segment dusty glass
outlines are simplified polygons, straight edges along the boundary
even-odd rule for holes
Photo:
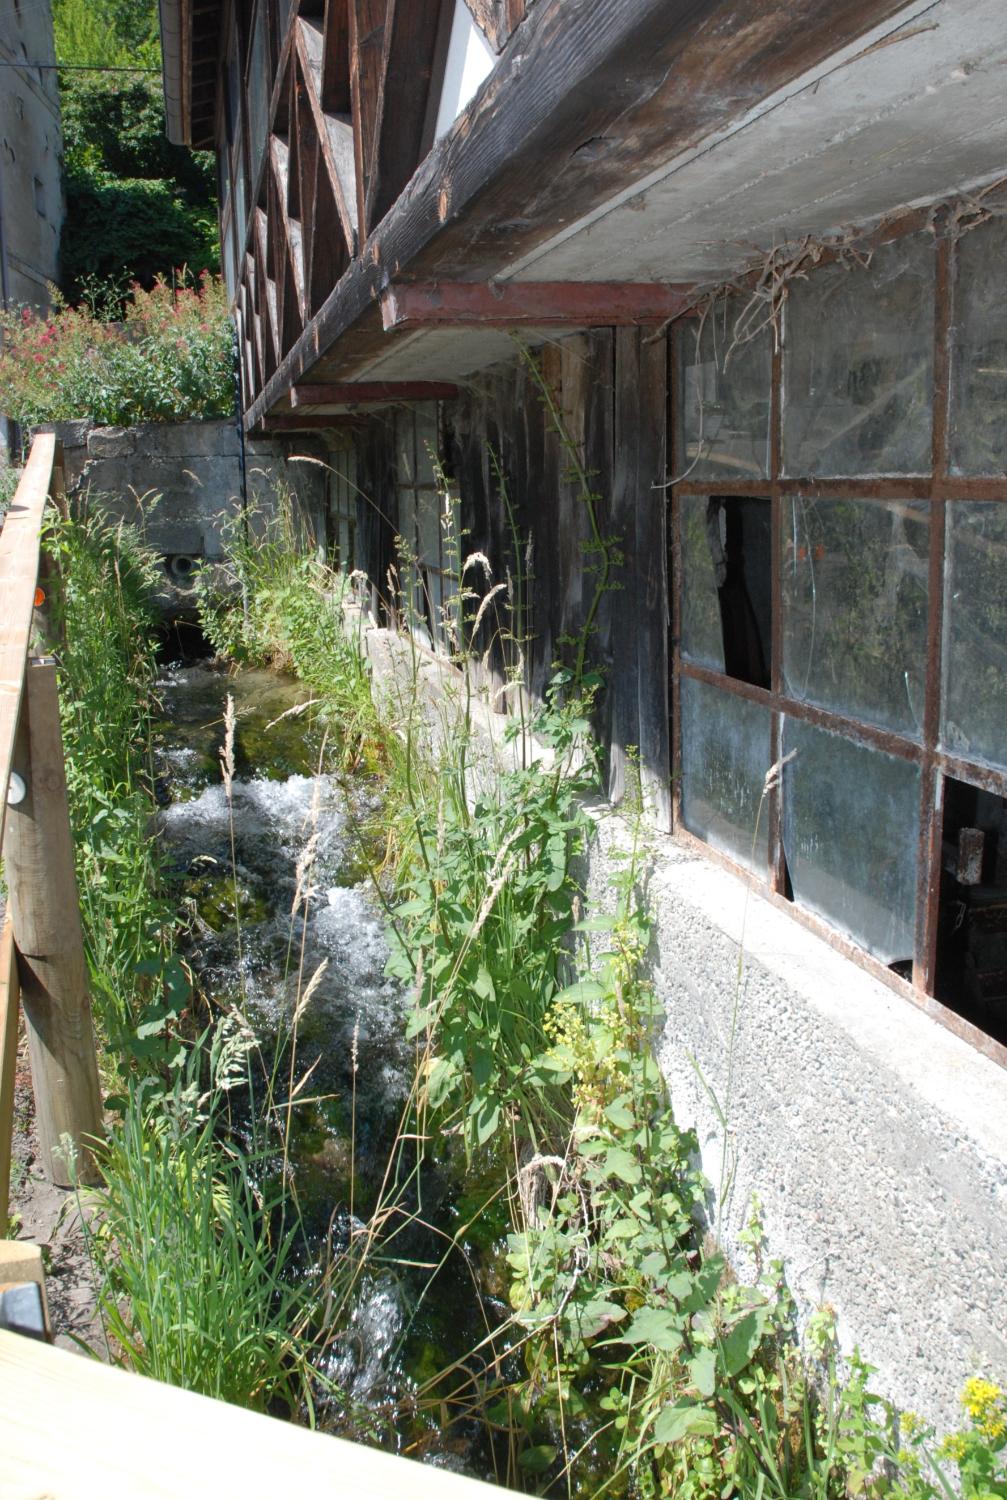
[[[949,447],[952,472],[967,475],[1000,475],[1007,472],[1007,423],[1003,420],[1007,402],[1007,300],[1004,296],[1003,270],[1007,254],[1007,221],[998,218],[964,235],[956,242],[951,353],[951,396],[949,426]]]
[[[770,398],[773,336],[767,327],[749,339],[737,325],[742,304],[736,299],[721,299],[703,319],[688,320],[681,325],[676,341],[678,390],[677,455],[678,478],[732,477],[745,480],[767,477],[770,458]]]
[[[718,596],[717,569],[714,559],[717,545],[711,545],[709,503],[707,496],[681,496],[678,501],[681,549],[681,650],[692,661],[723,672],[724,668],[723,636]]]
[[[931,467],[934,319],[934,242],[931,236],[917,236],[875,249],[868,264],[844,261],[818,268],[791,285],[786,306],[784,337],[783,471],[790,476],[827,476],[927,473]]]
[[[942,747],[950,753],[978,757],[1001,767],[1007,766],[1007,503],[992,501],[949,502],[947,509],[945,609],[941,730]]]
[[[768,820],[765,806],[759,819],[760,800],[770,761],[770,712],[764,707],[685,676],[681,678],[682,771],[681,808],[683,825],[699,837],[765,877],[767,865]]]
[[[929,505],[924,502],[882,502],[795,496],[784,498],[783,621],[783,674],[786,693],[918,738],[922,735],[927,635]]]
[[[919,819],[919,770],[915,765],[797,720],[787,718],[784,725],[784,754],[797,753],[784,769],[784,845],[795,901],[827,921],[886,964],[912,959],[914,948],[917,832]]]

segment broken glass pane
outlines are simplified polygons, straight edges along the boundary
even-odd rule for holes
[[[956,244],[952,340],[952,372],[949,435],[951,468],[953,473],[998,475],[1007,471],[1007,424],[1003,421],[1007,402],[1007,301],[1003,293],[1003,269],[1007,255],[1007,221],[996,219],[963,236]]]
[[[681,680],[682,775],[681,804],[683,824],[699,837],[763,876],[767,872],[768,818],[765,806],[758,817],[764,781],[770,765],[770,713],[765,707],[685,676]],[[758,837],[752,857],[758,818]]]
[[[794,476],[832,476],[929,472],[931,464],[934,320],[934,242],[930,236],[904,240],[874,250],[868,266],[845,261],[813,270],[806,281],[794,281],[790,287],[785,322],[783,439],[784,473]]]
[[[948,503],[942,714],[941,734],[943,747],[951,753],[979,757],[1000,766],[1007,766],[1007,504],[992,500]]]
[[[786,693],[919,738],[922,732],[927,633],[929,505],[924,502],[880,502],[795,496],[784,498],[783,633],[783,674]]]
[[[705,317],[682,326],[677,339],[678,383],[677,464],[680,478],[730,477],[755,480],[767,476],[770,454],[770,395],[772,356],[771,329],[765,328],[753,338],[735,341],[739,311],[745,306],[736,299],[720,299]]]
[[[689,658],[757,686],[769,688],[771,639],[771,507],[767,497],[684,497],[680,501],[682,541],[682,650]]]
[[[909,960],[914,952],[917,834],[919,818],[919,769],[915,765],[794,719],[784,720],[784,754],[797,753],[785,768],[783,837],[795,901],[824,918],[886,964]]]

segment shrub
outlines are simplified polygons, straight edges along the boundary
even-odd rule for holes
[[[221,283],[204,271],[194,283],[175,289],[158,279],[150,292],[134,285],[123,323],[102,323],[86,308],[61,306],[48,318],[27,308],[0,315],[3,346],[0,355],[0,382],[6,415],[29,427],[45,422],[83,418],[106,424],[128,424],[136,421],[223,417],[233,412],[233,361],[232,332]]]

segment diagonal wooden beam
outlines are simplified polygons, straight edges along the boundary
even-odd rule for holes
[[[349,120],[339,119],[323,107],[324,75],[324,60],[323,39],[315,23],[303,16],[297,22],[297,54],[301,66],[306,102],[312,114],[323,160],[330,182],[349,258],[356,254],[358,211],[355,173],[353,129]],[[333,268],[341,274],[342,265]],[[330,286],[339,277],[334,274]]]
[[[365,208],[368,185],[372,174],[380,89],[386,12],[391,0],[353,0],[349,7],[350,81],[355,170],[358,211],[358,232],[361,243],[366,239],[368,228]]]
[[[451,399],[457,395],[457,385],[447,382],[423,381],[379,382],[350,382],[326,384],[304,384],[293,387],[290,392],[291,406],[295,408],[353,404],[365,404],[444,399]]]
[[[324,36],[320,91],[320,101],[323,111],[335,114],[349,114],[352,108],[350,85],[349,56],[350,46],[348,0],[326,0],[323,27]]]
[[[441,326],[472,327],[566,326],[571,327],[620,326],[662,323],[687,311],[695,295],[692,286],[660,283],[559,282],[553,283],[513,282],[394,283],[381,296],[382,323],[386,332]]]
[[[365,190],[362,234],[369,233],[396,201],[421,160],[423,135],[437,50],[439,22],[443,0],[387,0],[379,87],[376,103],[372,165]]]

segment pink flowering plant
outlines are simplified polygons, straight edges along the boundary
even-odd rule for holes
[[[85,305],[70,307],[58,303],[53,313],[44,316],[27,307],[0,314],[0,398],[3,414],[29,428],[42,423],[86,418],[100,424],[125,425],[136,422],[218,418],[230,415],[234,408],[232,329],[222,282],[204,270],[196,277],[180,276],[173,287],[159,278],[150,290],[133,285],[121,322],[103,322]]]

